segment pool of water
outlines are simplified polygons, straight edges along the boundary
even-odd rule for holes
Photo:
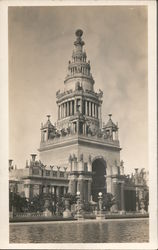
[[[128,220],[107,220],[99,222],[97,221],[70,222],[55,222],[33,223],[26,223],[10,224],[10,243],[104,243],[109,242],[113,243],[130,242],[149,242],[149,224],[148,219],[130,219]]]

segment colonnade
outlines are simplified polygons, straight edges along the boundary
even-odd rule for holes
[[[72,101],[68,101],[59,105],[58,108],[58,119],[64,118],[68,116],[74,115],[75,111],[76,113],[75,106],[76,108],[76,104],[75,100],[70,100]]]
[[[42,193],[49,194],[53,194],[58,196],[63,195],[67,193],[68,187],[66,186],[59,186],[50,184],[50,185],[33,184],[27,184],[26,186],[26,183],[24,187],[25,197],[28,198],[32,198],[33,196],[38,195]]]
[[[80,200],[83,201],[87,202],[90,201],[91,197],[91,186],[92,180],[90,179],[85,179],[81,177],[78,178],[70,179],[69,183],[69,187],[68,192],[74,195],[76,195],[77,192],[80,192]]]
[[[78,62],[79,61],[86,62],[86,56],[79,57],[75,56],[73,56],[73,62]]]
[[[101,107],[96,103],[91,101],[79,99],[74,99],[60,104],[59,106],[58,104],[58,119],[60,119],[73,115],[78,111],[83,114],[87,116],[88,116],[101,119]]]
[[[73,75],[77,73],[82,73],[84,75],[88,75],[89,77],[90,73],[90,68],[84,67],[82,67],[82,66],[78,68],[77,66],[73,66],[75,67],[71,67],[70,70],[71,75]]]

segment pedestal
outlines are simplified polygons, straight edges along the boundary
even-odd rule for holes
[[[78,212],[75,216],[76,219],[79,220],[84,220],[84,218],[82,214],[83,213]]]
[[[49,209],[48,211],[48,207],[43,213],[44,216],[47,217],[51,217],[52,215],[52,213]]]
[[[102,211],[96,214],[96,220],[102,221],[100,220],[105,220],[105,215]]]
[[[63,213],[63,218],[71,218],[72,217],[71,213],[69,209],[66,209]]]
[[[69,209],[69,204],[70,206],[69,202],[69,199],[65,199],[65,211],[63,213],[63,218],[68,218],[72,217],[71,212]]]

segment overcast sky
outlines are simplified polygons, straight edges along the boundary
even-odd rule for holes
[[[121,157],[125,163],[125,172],[132,172],[134,168],[147,168],[147,101],[147,22],[147,8],[138,6],[136,7],[100,6],[102,7],[9,7],[9,14],[9,109],[10,121],[9,125],[10,131],[10,150],[9,157],[13,159],[18,168],[24,167],[26,160],[30,158],[30,153],[37,153],[40,141],[40,123],[46,121],[46,115],[50,113],[53,124],[57,120],[56,90],[64,88],[64,79],[67,73],[67,68],[68,62],[71,58],[76,29],[81,28],[83,31],[83,38],[88,58],[91,62],[91,70],[95,83],[95,90],[102,89],[104,93],[102,110],[103,122],[107,121],[109,112],[113,114],[112,118],[114,122],[118,122],[120,144],[122,148]]]

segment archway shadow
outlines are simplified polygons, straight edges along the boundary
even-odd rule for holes
[[[106,181],[105,177],[106,173],[106,163],[104,159],[102,158],[96,158],[92,163],[92,197],[93,201],[97,202],[98,200],[98,193],[101,192],[102,192],[103,196],[106,192]]]

